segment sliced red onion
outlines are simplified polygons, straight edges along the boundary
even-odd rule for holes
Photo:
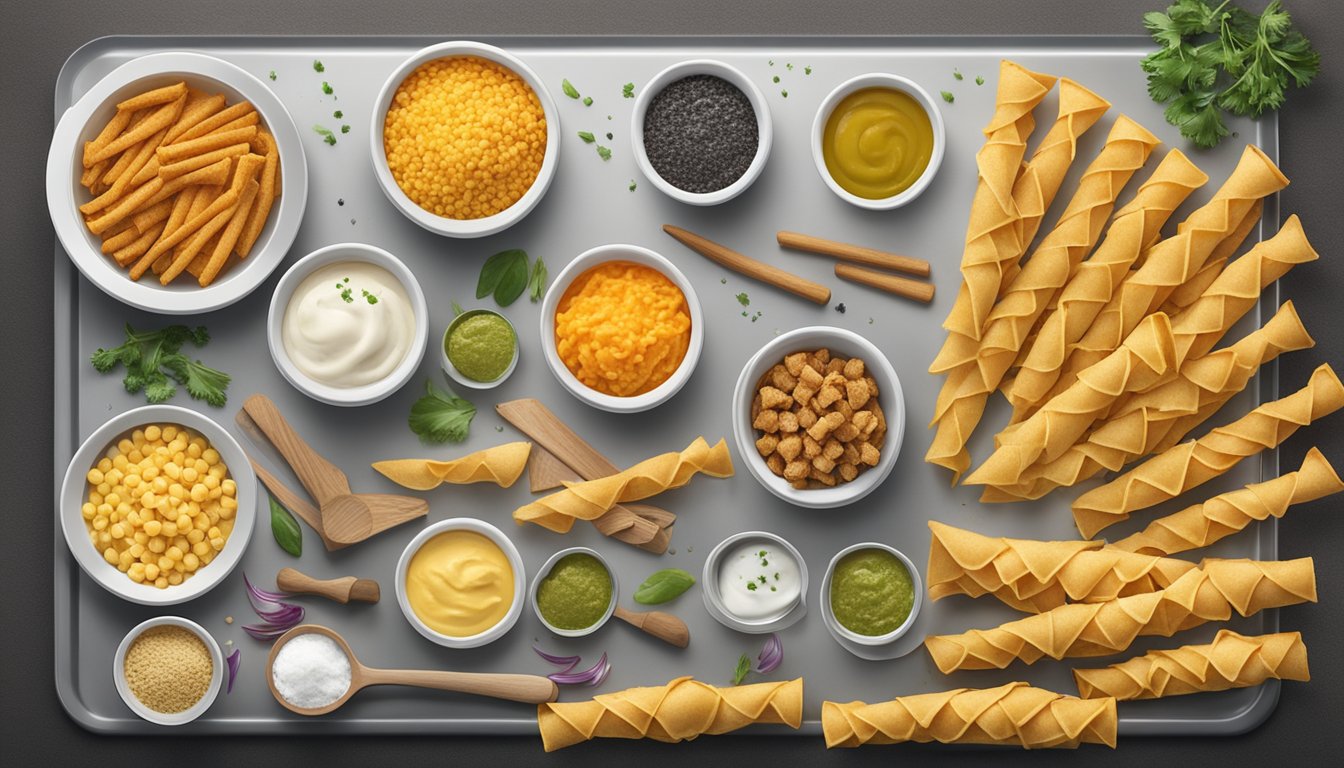
[[[273,640],[304,621],[305,610],[301,605],[283,602],[286,595],[256,588],[244,574],[244,580],[249,601],[253,610],[263,620],[261,624],[244,625],[243,629],[252,637],[259,640]]]
[[[754,670],[760,673],[770,673],[779,667],[783,660],[783,652],[782,643],[777,633],[771,633],[758,657]]]
[[[226,658],[228,674],[227,679],[226,695],[231,693],[232,688],[240,667],[240,663],[241,649],[236,649]]]
[[[570,672],[580,661],[581,657],[576,655],[572,656],[561,656],[547,653],[535,645],[533,647],[534,652],[544,660],[559,667],[564,667],[556,674],[562,674]]]
[[[291,629],[299,623],[297,622],[291,625],[259,624],[244,625],[242,629],[255,639],[264,641],[276,639]]]
[[[597,686],[606,679],[610,672],[611,666],[608,661],[606,653],[603,654],[598,663],[589,669],[579,672],[556,673],[547,676],[554,682],[563,685],[573,685],[584,684],[590,686]]]
[[[245,574],[243,576],[249,600],[254,611],[259,615],[271,613],[281,610],[285,603],[283,602],[287,595],[259,589],[252,584]]]

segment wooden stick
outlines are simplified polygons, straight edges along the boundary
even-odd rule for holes
[[[729,269],[749,277],[785,290],[820,305],[829,303],[831,293],[829,288],[762,262],[752,259],[712,241],[673,225],[664,225],[664,231],[693,250]]]
[[[903,272],[927,278],[931,271],[929,262],[922,259],[894,254],[865,247],[831,240],[791,231],[778,231],[777,236],[778,243],[783,247],[829,256],[842,260],[888,270]]]
[[[931,303],[936,289],[933,284],[916,281],[866,268],[841,263],[834,266],[836,277],[862,284],[923,303]]]

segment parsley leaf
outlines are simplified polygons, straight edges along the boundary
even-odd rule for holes
[[[107,374],[120,365],[127,369],[122,386],[131,394],[142,392],[149,403],[162,403],[176,395],[175,382],[186,387],[190,396],[217,407],[223,406],[227,400],[226,390],[231,378],[228,374],[209,367],[179,351],[187,341],[198,347],[204,346],[211,338],[204,327],[170,326],[157,331],[137,331],[127,323],[124,330],[125,340],[120,346],[109,349],[100,348],[89,358],[96,371]]]
[[[409,428],[426,442],[460,442],[466,439],[471,421],[476,413],[475,406],[448,390],[439,389],[430,381],[426,381],[426,393],[412,405],[408,420]]]

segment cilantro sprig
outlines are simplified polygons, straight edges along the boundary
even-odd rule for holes
[[[222,407],[227,401],[226,389],[232,378],[228,374],[210,367],[181,353],[182,346],[189,341],[196,347],[202,347],[208,343],[210,337],[204,325],[193,328],[182,325],[173,325],[157,331],[137,331],[127,323],[125,327],[125,342],[111,349],[99,348],[91,357],[92,366],[101,373],[107,373],[122,365],[127,370],[122,384],[130,394],[142,392],[150,404],[166,402],[176,394],[176,385],[184,386],[192,398],[204,401],[213,406]]]
[[[1319,73],[1320,57],[1306,37],[1294,25],[1280,0],[1272,0],[1258,16],[1226,1],[1214,5],[1207,0],[1177,0],[1164,11],[1145,14],[1143,21],[1159,49],[1143,59],[1140,65],[1147,74],[1149,95],[1156,101],[1167,105],[1164,118],[1200,147],[1214,147],[1229,133],[1222,112],[1254,118],[1283,106],[1288,86],[1304,87]]]

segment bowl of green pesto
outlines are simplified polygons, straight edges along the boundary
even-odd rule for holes
[[[566,637],[581,637],[596,631],[610,618],[616,608],[618,589],[614,573],[603,557],[597,551],[584,547],[572,547],[560,551],[551,556],[542,567],[532,585],[531,602],[534,612],[546,627],[555,634]]]
[[[829,564],[822,583],[820,599],[824,620],[834,633],[854,643],[872,646],[886,645],[903,636],[914,623],[923,602],[923,586],[919,571],[905,555],[895,548],[876,542],[864,542],[847,547],[836,554]]]
[[[440,352],[442,368],[453,380],[465,387],[473,389],[490,389],[502,383],[516,369],[519,353],[518,336],[512,324],[504,315],[489,309],[474,309],[459,314],[447,327],[443,335]]]

